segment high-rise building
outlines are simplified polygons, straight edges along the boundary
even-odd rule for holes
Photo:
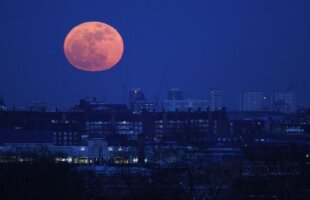
[[[269,99],[267,95],[266,95],[262,92],[241,92],[240,97],[240,110],[243,111],[267,111],[269,108]]]
[[[183,96],[182,91],[178,88],[171,88],[168,93],[168,99],[171,100],[183,100]]]
[[[173,112],[177,111],[181,112],[194,111],[207,111],[208,109],[208,102],[207,100],[189,99],[185,99],[183,100],[164,100],[163,103],[163,107],[164,111],[169,112]]]
[[[207,111],[208,109],[208,102],[207,100],[199,99],[184,99],[183,96],[182,91],[178,88],[171,88],[168,93],[168,100],[164,100],[163,103],[163,110],[166,112],[173,112],[177,111],[181,112],[196,111]]]
[[[156,109],[155,103],[147,101],[145,96],[143,92],[140,88],[133,88],[135,89],[131,89],[131,90],[129,93],[129,98],[130,108],[133,113],[140,113],[144,111],[150,112],[154,112]]]
[[[217,89],[210,89],[208,93],[208,97],[209,107],[211,111],[220,110],[222,107],[222,91]]]
[[[275,112],[276,111],[287,113],[291,113],[296,111],[296,98],[295,93],[291,92],[272,92],[271,98],[272,108]]]

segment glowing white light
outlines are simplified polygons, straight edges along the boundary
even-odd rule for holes
[[[133,162],[136,163],[138,162],[138,158],[133,158]]]

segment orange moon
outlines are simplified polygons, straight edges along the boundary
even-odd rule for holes
[[[73,28],[67,35],[64,42],[64,50],[65,56],[71,65],[81,70],[94,72],[106,70],[111,68],[117,64],[120,60],[122,56],[124,48],[123,40],[121,36],[116,29],[109,25],[101,22],[85,22]]]

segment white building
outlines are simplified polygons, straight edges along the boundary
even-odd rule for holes
[[[240,97],[240,110],[243,111],[265,111],[269,109],[269,98],[262,92],[241,92]]]
[[[208,97],[209,107],[211,111],[220,110],[222,107],[222,91],[217,89],[210,89],[208,93]]]

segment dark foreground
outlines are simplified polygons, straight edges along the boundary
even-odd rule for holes
[[[28,199],[99,199],[187,199],[296,199],[309,199],[310,195],[310,184],[309,167],[305,165],[275,165],[271,163],[261,163],[244,164],[243,166],[234,164],[223,164],[215,163],[206,165],[184,166],[181,167],[173,166],[162,168],[154,166],[103,166],[99,167],[87,166],[80,166],[65,164],[57,164],[44,160],[30,163],[2,163],[0,167],[0,192],[1,200]]]

